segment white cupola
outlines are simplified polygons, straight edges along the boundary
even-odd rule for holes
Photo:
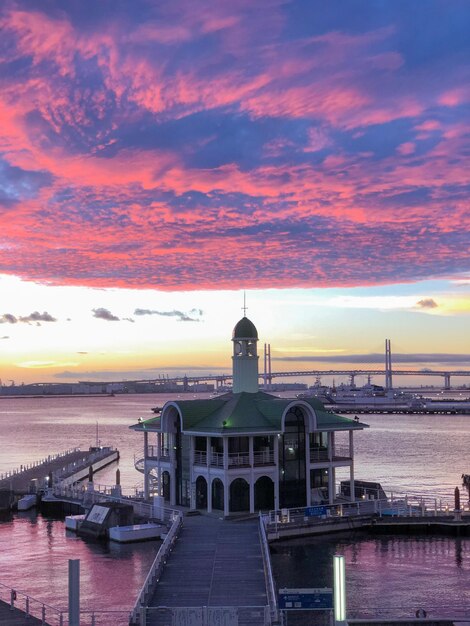
[[[236,324],[232,334],[233,348],[233,393],[238,393],[242,392],[255,393],[259,391],[258,382],[258,360],[257,349],[258,335],[257,330],[253,323],[245,316]]]

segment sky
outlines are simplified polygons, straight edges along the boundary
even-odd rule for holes
[[[470,58],[470,6],[467,0],[278,0],[198,1],[102,0],[88,4],[79,0],[4,0],[0,6],[0,377],[3,383],[148,378],[175,373],[230,371],[231,330],[243,313],[243,291],[247,291],[247,314],[257,326],[261,343],[270,342],[274,371],[322,368],[383,362],[384,339],[390,338],[395,359],[411,368],[470,369],[470,219],[469,198]]]

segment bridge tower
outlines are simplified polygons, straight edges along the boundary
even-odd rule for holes
[[[264,346],[264,389],[267,390],[271,388],[272,379],[271,366],[271,351],[270,344],[265,343]]]
[[[385,387],[387,391],[393,389],[392,380],[392,372],[391,349],[391,343],[390,339],[385,339]]]
[[[451,389],[450,378],[450,373],[446,373],[445,375],[444,373],[444,388],[445,390],[449,390]]]

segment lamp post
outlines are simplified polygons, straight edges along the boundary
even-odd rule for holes
[[[80,559],[69,559],[69,593],[68,597],[69,605],[69,626],[80,626],[80,593],[79,589],[80,585]]]
[[[333,560],[334,586],[334,613],[335,625],[338,626],[346,623],[346,596],[345,573],[345,561],[344,556],[338,555],[334,555]]]

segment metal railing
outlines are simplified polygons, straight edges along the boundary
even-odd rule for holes
[[[332,461],[341,460],[348,460],[352,459],[352,455],[348,446],[335,446],[332,451]],[[329,450],[326,448],[310,448],[310,462],[329,461]]]
[[[170,448],[166,447],[162,447],[159,451],[159,446],[155,445],[149,445],[147,449],[147,458],[158,459],[166,461],[170,459]]]
[[[146,626],[147,623],[156,624],[160,626],[174,626],[174,624],[192,624],[200,626],[218,626],[222,624],[236,624],[239,626],[271,626],[269,606],[200,606],[198,607],[146,607],[142,614],[140,626]]]
[[[44,466],[51,462],[55,461],[59,459],[80,451],[80,448],[72,448],[54,455],[50,455],[42,459],[34,461],[28,464],[22,465],[18,468],[13,469],[0,474],[0,480],[4,480],[12,477],[18,475],[25,473],[32,469]]]
[[[206,451],[195,451],[194,456],[194,464],[206,466],[209,458],[209,465],[217,467],[224,467],[224,457],[223,453],[212,452],[208,455]],[[244,467],[251,466],[249,452],[237,453],[228,453],[227,458],[228,468],[238,467],[242,466]],[[270,451],[258,451],[253,453],[253,465],[258,466],[272,464],[274,463],[274,453],[271,449]]]
[[[455,517],[454,509],[441,499],[434,498],[428,495],[391,493],[381,498],[369,493],[353,502],[345,501],[339,501],[334,504],[314,504],[309,507],[288,508],[273,510],[262,516],[263,523],[267,534],[276,533],[284,528],[299,526],[308,526],[314,524],[329,524],[334,520],[339,521],[343,518],[352,519],[359,516],[394,517],[410,518],[411,517],[446,518]],[[461,507],[461,515],[467,517],[470,511],[469,507]]]
[[[274,464],[274,450],[266,450],[264,451],[260,451],[254,452],[254,466],[267,465]]]
[[[53,472],[53,483],[62,482],[69,482],[73,480],[74,475],[78,472],[83,472],[91,464],[107,458],[110,454],[118,452],[116,448],[109,446],[107,446],[93,452],[84,453],[83,457],[75,460],[75,461],[66,465],[60,470]]]
[[[259,522],[259,532],[266,584],[266,588],[271,620],[273,622],[277,622],[279,618],[277,599],[276,587],[272,570],[269,546],[267,538],[265,525],[261,514],[260,513]]]
[[[15,588],[0,583],[0,600],[9,606],[11,611],[18,610],[24,612],[25,618],[32,617],[38,619],[45,626],[69,626],[69,618],[68,611],[53,606]],[[130,611],[122,609],[118,610],[95,609],[93,610],[80,610],[80,626],[128,626],[130,618]]]
[[[50,605],[14,588],[5,585],[0,582],[0,599],[9,605],[11,610],[17,609],[25,613],[26,618],[31,616],[41,620],[42,624],[49,624],[53,626],[57,624],[61,626],[66,623],[64,622],[65,613],[59,609]]]
[[[157,554],[135,603],[129,622],[133,626],[137,626],[146,622],[142,620],[142,614],[150,596],[153,593],[162,573],[165,564],[173,548],[183,523],[183,514],[177,511],[173,513],[173,518],[171,526],[159,549]]]

